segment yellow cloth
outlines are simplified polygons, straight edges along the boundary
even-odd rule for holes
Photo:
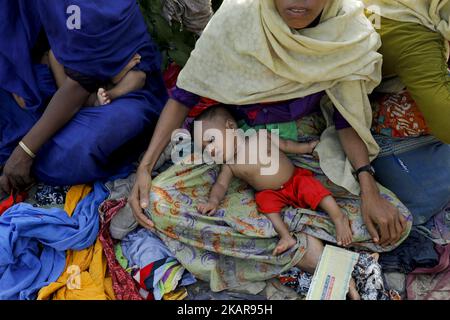
[[[383,17],[402,22],[409,22],[421,24],[432,30],[440,33],[445,38],[450,41],[450,0],[362,0],[366,6],[374,6],[379,7],[375,11]]]
[[[177,83],[179,87],[201,96],[210,98],[223,103],[237,105],[266,102],[282,101],[302,97],[325,90],[339,111],[358,133],[367,146],[371,160],[380,152],[378,147],[370,132],[370,128],[372,117],[370,104],[367,95],[381,82],[381,67],[382,57],[377,51],[381,45],[380,38],[364,14],[362,2],[353,0],[334,0],[327,3],[319,24],[315,27],[298,30],[290,29],[282,19],[277,10],[273,0],[225,0],[204,31],[180,76]],[[351,173],[351,166],[344,155],[331,122],[330,127],[324,132],[317,150],[321,160],[321,166],[325,174],[334,182],[355,194],[359,192],[359,186]],[[328,120],[332,109],[325,108]]]
[[[115,298],[112,286],[112,281],[110,277],[106,275],[107,263],[103,253],[103,248],[98,238],[96,243],[89,248],[79,251],[67,250],[66,264],[66,268],[64,272],[57,281],[41,289],[38,295],[38,300],[111,300]],[[65,210],[70,217],[72,215],[77,205],[92,189],[90,186],[82,185],[71,187],[66,197]]]
[[[183,300],[188,296],[187,289],[185,288],[181,288],[179,289],[166,294],[163,296],[163,300]]]

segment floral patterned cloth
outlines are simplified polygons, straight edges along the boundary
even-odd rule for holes
[[[68,186],[52,186],[39,183],[35,195],[35,201],[38,206],[44,206],[61,205],[65,203],[66,195],[70,187]]]
[[[381,96],[373,103],[375,107],[374,120],[372,131],[376,133],[391,137],[414,137],[431,134],[424,117],[422,113],[408,91],[404,90],[395,94],[386,94]]]
[[[305,209],[285,208],[282,213],[285,221],[298,241],[293,248],[278,256],[273,256],[272,253],[278,241],[277,234],[268,218],[258,213],[254,198],[254,191],[243,181],[235,179],[231,184],[226,197],[214,216],[205,216],[198,213],[196,208],[199,203],[207,201],[211,186],[217,178],[219,167],[204,165],[185,165],[180,164],[171,167],[153,180],[150,197],[152,205],[147,212],[155,224],[157,233],[179,261],[197,278],[209,282],[213,291],[218,291],[235,288],[250,282],[264,281],[273,278],[295,266],[300,261],[307,249],[306,233],[336,244],[334,226],[328,215],[322,212]],[[388,190],[380,186],[381,194],[397,207],[408,220],[407,230],[397,245],[383,248],[373,243],[369,234],[363,223],[360,211],[360,199],[332,183],[321,171],[318,160],[311,156],[297,156],[292,159],[295,165],[313,171],[318,179],[332,192],[341,208],[348,216],[351,222],[356,247],[378,252],[391,250],[406,238],[411,228],[411,216],[407,208]],[[317,136],[323,124],[312,116],[298,121],[299,139],[306,139],[310,136]]]

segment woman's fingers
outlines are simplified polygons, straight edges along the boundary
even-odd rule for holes
[[[365,221],[366,227],[374,242],[374,243],[378,243],[380,239],[378,232],[376,229],[374,224],[373,222],[370,218],[365,220],[368,220],[366,221]]]
[[[26,189],[32,185],[33,183],[33,178],[27,175],[11,175],[9,176],[8,176],[11,186],[13,190],[21,191]]]
[[[390,242],[390,237],[391,239],[390,232],[390,227],[388,222],[387,221],[382,223],[379,226],[381,239],[380,240],[380,245],[384,247]]]
[[[402,228],[399,228],[400,224],[400,213],[398,209],[394,207],[394,210],[391,211],[391,213],[386,219],[383,224],[386,226],[387,231],[385,240],[380,243],[382,246],[391,245],[397,243],[403,233]]]
[[[12,189],[15,190],[22,190],[25,184],[23,177],[16,175],[9,175],[8,178]]]
[[[396,238],[394,243],[393,244],[397,243],[401,238],[406,229],[407,225],[406,220],[400,212],[399,213],[395,222],[395,228],[397,231],[397,238]]]
[[[394,245],[396,242],[398,238],[398,234],[396,226],[396,220],[393,221],[393,222],[389,224],[388,229],[389,227],[389,230],[390,238],[388,243],[387,241],[387,245]]]
[[[380,243],[378,243],[382,246],[384,246],[389,245],[395,234],[393,222],[394,222],[394,219],[387,219],[382,221],[379,225],[381,236]]]
[[[144,213],[143,209],[148,207],[148,203],[149,196],[147,192],[146,197],[144,197],[145,190],[150,188],[143,186],[138,180],[133,188],[129,198],[129,202],[133,213],[138,223],[142,226],[148,229],[154,229],[154,224]],[[142,197],[146,198],[147,199],[142,199]],[[142,205],[145,204],[145,206]]]
[[[0,200],[2,200],[6,197],[10,195],[12,190],[8,179],[6,176],[2,175],[1,177],[0,175]]]
[[[154,228],[154,224],[144,213],[144,212],[140,206],[138,201],[130,201],[130,205],[132,209],[135,218],[139,224],[143,227],[147,229],[152,229]]]
[[[149,204],[149,194],[150,190],[149,183],[148,181],[138,181],[139,193],[139,200],[140,206],[143,210],[144,209],[148,208]]]

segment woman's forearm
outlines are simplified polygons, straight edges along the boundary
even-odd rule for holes
[[[369,160],[368,150],[365,144],[353,128],[347,128],[338,131],[339,137],[344,151],[352,165],[355,170],[362,167],[370,164],[370,158]],[[366,172],[362,172],[359,176],[360,185],[362,195],[369,194],[374,192],[379,193],[378,187],[374,178],[370,173]]]
[[[189,109],[182,104],[172,99],[169,99],[161,114],[155,129],[149,146],[141,162],[140,166],[145,167],[149,170],[152,170],[155,164],[158,160],[161,154],[170,141],[173,131],[180,128],[189,113]]]
[[[29,149],[35,153],[59,130],[68,123],[81,108],[85,102],[89,95],[89,93],[76,82],[73,80],[68,78],[63,85],[55,94],[44,113],[36,124],[32,128],[22,140]]]

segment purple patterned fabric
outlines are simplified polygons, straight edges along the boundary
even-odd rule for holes
[[[263,103],[240,106],[234,106],[236,117],[240,119],[245,119],[248,125],[252,126],[266,124],[294,121],[310,114],[318,110],[319,105],[321,98],[325,95],[324,91],[297,99],[280,102],[261,104]],[[170,91],[171,98],[191,109],[200,103],[201,97],[176,86]],[[349,123],[345,119],[335,108],[334,119],[336,129],[338,130],[350,127]]]

